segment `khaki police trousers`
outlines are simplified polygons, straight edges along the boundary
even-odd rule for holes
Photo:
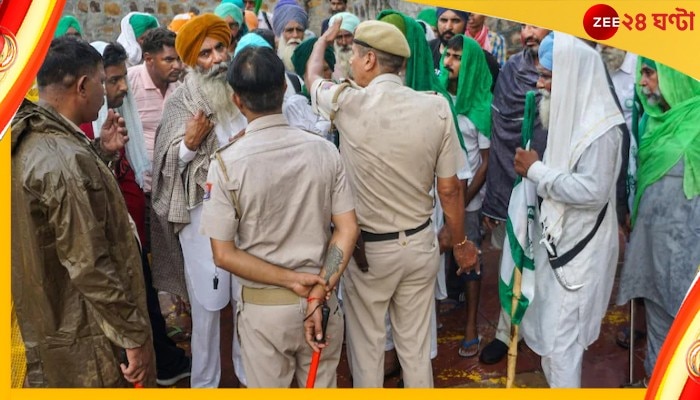
[[[305,388],[313,351],[305,340],[303,322],[305,317],[307,304],[305,298],[299,298],[298,304],[282,305],[262,305],[245,302],[245,296],[238,307],[238,321],[237,330],[240,338],[243,362],[249,388],[289,388],[294,377],[299,387]],[[322,350],[316,378],[315,388],[337,388],[337,369],[341,353],[344,329],[342,312],[339,308],[336,295],[332,293],[328,304],[331,311],[327,327],[326,334],[329,345]]]
[[[402,369],[405,388],[433,388],[432,366],[430,356],[430,336],[429,329],[431,312],[434,308],[434,298],[435,282],[439,264],[439,249],[435,232],[432,225],[415,234],[407,237],[401,232],[398,239],[376,242],[365,242],[365,249],[370,271],[362,273],[352,259],[344,274],[344,291],[343,298],[346,315],[346,338],[354,387],[382,387],[384,376],[384,351],[386,332],[384,320],[387,309],[390,316],[393,338]]]

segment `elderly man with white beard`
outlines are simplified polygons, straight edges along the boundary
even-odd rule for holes
[[[166,101],[160,126],[157,131],[154,153],[152,195],[152,233],[153,269],[166,268],[184,270],[184,278],[190,302],[193,328],[191,341],[192,355],[191,387],[218,387],[221,370],[220,354],[219,311],[227,305],[232,297],[232,281],[229,273],[216,267],[214,263],[209,238],[200,234],[199,229],[203,200],[210,194],[206,181],[210,158],[218,148],[229,142],[231,137],[244,129],[248,122],[231,100],[232,91],[226,80],[227,64],[230,60],[227,50],[231,33],[226,21],[212,14],[202,14],[184,25],[178,33],[175,43],[176,51],[189,70],[184,82]]]
[[[333,25],[337,19],[341,19],[341,23],[340,30],[334,42],[334,49],[336,61],[336,66],[332,77],[337,80],[352,78],[351,74],[350,61],[352,54],[352,47],[355,29],[359,25],[360,21],[358,17],[351,13],[347,12],[341,12],[332,16],[329,21],[329,26]]]
[[[522,332],[528,346],[542,357],[542,368],[550,387],[580,387],[583,351],[597,339],[611,293],[618,255],[615,178],[620,166],[620,151],[621,133],[618,127],[624,120],[608,87],[603,63],[595,50],[576,38],[557,32],[546,37],[539,46],[538,87],[543,95],[540,106],[540,117],[544,126],[548,127],[547,145],[542,162],[534,150],[517,149],[514,162],[516,172],[534,182],[539,196],[543,199],[537,216],[539,223],[534,237],[535,295],[522,320]]]
[[[273,31],[277,40],[277,53],[284,63],[286,71],[294,71],[294,66],[292,60],[292,56],[295,49],[304,39],[304,34],[308,26],[308,16],[307,12],[293,1],[286,0],[287,2],[280,2],[275,8],[275,17],[273,21]]]

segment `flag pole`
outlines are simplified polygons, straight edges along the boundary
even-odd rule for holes
[[[532,256],[527,256],[531,251],[528,250],[531,244],[527,244],[523,249],[527,255],[521,254],[513,269],[513,283],[510,313],[511,320],[510,339],[507,362],[507,373],[506,388],[513,387],[516,371],[517,353],[520,319],[514,323],[515,317],[518,312],[522,295],[522,274],[523,264],[525,259]],[[522,145],[526,150],[530,150],[531,140],[534,128],[536,104],[536,96],[534,91],[527,91],[525,98],[525,102],[524,117],[521,132],[521,141]],[[528,180],[517,178],[514,186],[514,190],[520,184],[524,184]],[[509,203],[509,214],[506,228],[506,234],[509,230],[507,225],[511,223],[511,212]],[[527,197],[527,192],[524,192],[526,200],[526,206],[528,203]],[[531,217],[529,211],[527,215],[528,223]],[[504,303],[507,305],[507,298]],[[529,302],[529,298],[524,299]]]
[[[513,286],[513,292],[511,314],[511,327],[510,342],[508,351],[507,366],[507,373],[506,388],[511,388],[514,382],[516,370],[518,338],[519,334],[519,324],[513,324],[512,320],[515,315],[521,294],[521,284],[522,274],[520,268],[515,268],[513,277],[514,281]]]

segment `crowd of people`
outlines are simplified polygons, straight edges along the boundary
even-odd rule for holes
[[[507,355],[512,316],[502,308],[495,340],[482,346],[476,323],[480,296],[499,296],[481,292],[481,245],[487,231],[494,247],[501,249],[513,230],[508,217],[512,189],[522,178],[531,181],[538,200],[533,209],[534,296],[522,319],[522,340],[539,355],[549,387],[580,387],[583,353],[598,337],[615,280],[620,240],[627,243],[617,304],[636,299],[644,304],[647,339],[645,375],[650,377],[660,348],[700,263],[700,81],[653,60],[524,23],[521,27],[522,50],[506,58],[504,37],[488,29],[483,16],[456,9],[424,8],[415,18],[390,9],[365,22],[347,10],[347,1],[329,0],[331,12],[318,35],[310,30],[307,11],[294,0],[280,0],[272,12],[261,11],[261,0],[225,0],[210,12],[179,14],[164,28],[153,14],[132,12],[123,17],[117,41],[86,43],[77,18],[63,16],[36,80],[39,98],[24,101],[12,123],[12,309],[24,346],[20,387],[86,387],[169,386],[188,376],[192,388],[217,388],[221,379],[221,309],[233,306],[233,363],[237,379],[244,387],[337,386],[337,368],[345,341],[354,387],[383,387],[386,354],[396,354],[405,388],[433,388],[431,360],[437,356],[436,301],[445,301],[451,284],[467,302],[459,354],[492,365]],[[172,340],[158,295],[164,292],[190,307],[191,357]],[[529,92],[535,92],[537,105],[529,146],[520,143]]]

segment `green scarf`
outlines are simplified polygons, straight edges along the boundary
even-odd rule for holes
[[[638,206],[645,189],[663,177],[683,157],[684,163],[683,191],[687,199],[700,195],[700,81],[656,61],[659,89],[670,108],[664,113],[658,105],[649,105],[640,85],[642,58],[639,58],[636,71],[637,93],[642,103],[645,115],[640,123],[640,139],[638,153],[637,190],[632,212],[632,223],[636,219]]]
[[[412,18],[406,16],[398,11],[390,10],[383,10],[376,19],[391,23],[401,29],[405,26],[405,35],[411,50],[411,55],[408,59],[406,64],[405,81],[406,85],[417,91],[435,91],[435,71],[432,60],[432,55],[423,30],[419,23]],[[398,26],[392,21],[393,15],[397,15],[403,19],[403,26]]]
[[[257,16],[259,12],[262,5],[263,0],[256,0],[255,2],[255,6],[254,11],[256,15]]]
[[[411,51],[411,56],[406,60],[405,85],[417,91],[433,91],[442,94],[447,100],[452,111],[453,119],[460,145],[466,153],[466,147],[456,118],[457,114],[451,97],[437,78],[433,64],[432,53],[428,44],[422,27],[417,21],[395,10],[382,10],[377,17],[377,20],[381,20],[389,23],[396,22],[392,15],[399,15],[403,20],[403,25],[398,29],[405,28],[405,35]]]
[[[437,11],[435,7],[423,8],[417,15],[415,19],[424,21],[432,27],[437,27]]]
[[[66,34],[67,30],[71,27],[75,29],[82,36],[82,30],[79,22],[74,16],[68,15],[64,15],[66,16],[61,17],[58,23],[57,28],[54,35],[54,39],[60,37]]]
[[[492,94],[490,90],[492,79],[482,48],[476,41],[461,34],[463,38],[463,47],[455,103],[455,109],[458,114],[466,116],[484,136],[491,138],[491,112]],[[439,81],[446,90],[449,83],[449,74],[444,65],[445,50],[441,56]]]

